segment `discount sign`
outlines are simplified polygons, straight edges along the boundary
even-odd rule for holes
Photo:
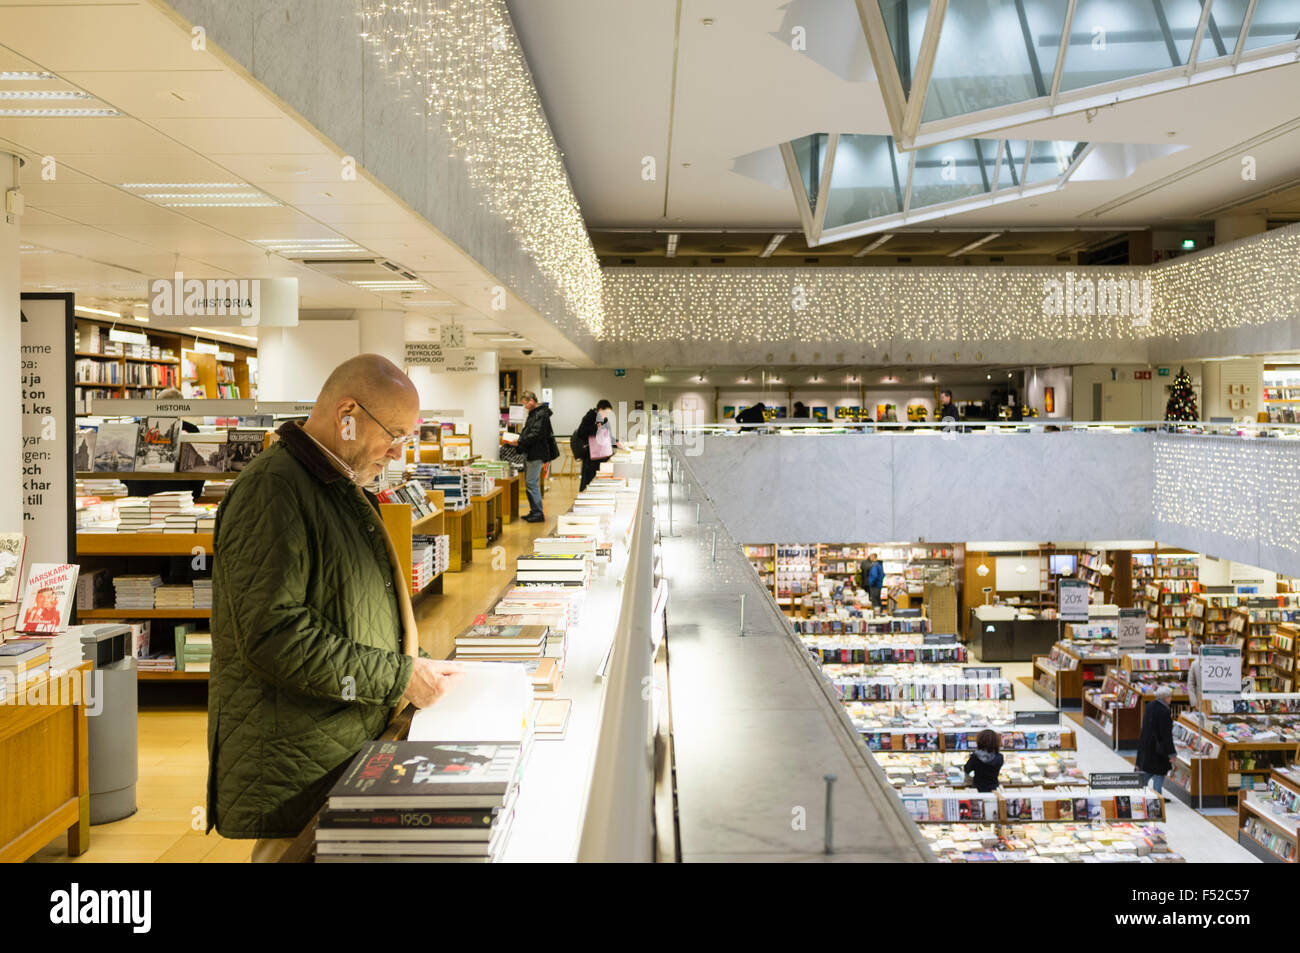
[[[1089,587],[1087,581],[1066,579],[1059,579],[1058,588],[1058,605],[1059,615],[1062,620],[1070,622],[1087,622],[1089,617]]]
[[[1228,696],[1235,697],[1240,695],[1242,690],[1241,671],[1241,648],[1236,646],[1216,645],[1203,645],[1201,651],[1201,685],[1203,695],[1223,697]]]

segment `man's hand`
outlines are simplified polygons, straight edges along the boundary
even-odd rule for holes
[[[414,658],[411,680],[402,698],[420,709],[431,707],[434,703],[463,679],[463,667],[455,662],[433,660],[425,658]]]

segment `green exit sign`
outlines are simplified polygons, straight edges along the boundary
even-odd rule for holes
[[[622,368],[616,368],[614,371],[614,375],[617,377],[621,377],[625,376],[626,371]]]
[[[1166,367],[1161,367],[1163,368],[1158,368],[1158,376],[1164,377],[1170,375],[1170,369]]]

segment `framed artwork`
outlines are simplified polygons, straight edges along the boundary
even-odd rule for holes
[[[829,419],[827,406],[815,406],[811,408],[812,418],[825,421]]]
[[[1048,385],[1044,391],[1045,414],[1053,414],[1055,410],[1054,391],[1054,387]]]
[[[731,405],[724,405],[723,410],[723,415],[724,419],[733,419],[737,411],[735,406]]]

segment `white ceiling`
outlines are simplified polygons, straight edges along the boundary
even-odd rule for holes
[[[56,82],[0,82],[4,89],[78,89],[93,95],[95,101],[0,102],[0,106],[110,106],[122,114],[114,118],[0,117],[0,147],[25,157],[22,186],[27,208],[20,225],[23,290],[72,290],[81,303],[117,311],[144,300],[146,280],[180,271],[199,276],[297,276],[303,310],[329,313],[386,309],[412,312],[407,328],[417,340],[452,318],[472,332],[520,332],[540,355],[589,364],[585,356],[521,300],[509,295],[506,311],[491,311],[491,291],[498,281],[360,168],[353,182],[341,177],[341,152],[281,106],[276,99],[213,52],[192,50],[189,34],[150,2],[26,3],[0,0],[0,70],[56,73]],[[287,239],[346,239],[417,274],[431,289],[406,298],[369,292],[259,248],[254,242]],[[247,183],[283,204],[266,208],[165,208],[120,187],[125,183]],[[46,181],[47,155],[55,160],[56,178]]]
[[[792,193],[732,169],[734,161],[812,132],[891,133],[869,63],[854,0],[681,0],[680,31],[676,25],[676,4],[602,0],[507,0],[590,227],[798,227]],[[1059,192],[944,219],[954,227],[1078,224],[1140,226],[1185,221],[1300,178],[1300,127],[1294,105],[1300,92],[1300,63],[1006,131],[1001,137],[1186,145],[1180,153],[1144,163],[1126,180],[1072,182]],[[1257,180],[1242,181],[1240,159],[1244,153],[1256,157]],[[792,49],[789,28],[805,24],[808,52]],[[659,176],[653,183],[641,179],[642,157],[656,156]]]

